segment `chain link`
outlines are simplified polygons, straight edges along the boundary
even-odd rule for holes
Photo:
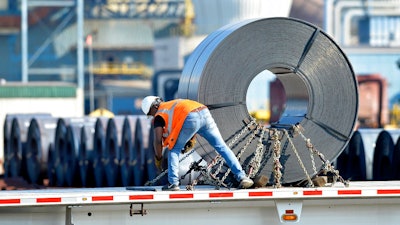
[[[293,127],[296,133],[297,132],[303,139],[306,143],[307,148],[310,150],[310,154],[313,155],[318,155],[318,156],[323,163],[322,168],[323,173],[325,173],[330,172],[336,176],[336,179],[333,180],[339,179],[345,186],[349,186],[348,185],[349,182],[345,180],[339,175],[339,171],[334,169],[334,166],[328,161],[330,160],[326,160],[324,155],[319,151],[315,148],[310,139],[306,137],[305,136],[302,131],[303,131],[302,127],[299,126],[301,125],[297,125]],[[315,164],[314,157],[312,157],[313,169],[315,173],[316,175],[317,173],[317,172]]]
[[[242,136],[255,125],[256,125],[256,123],[255,119],[253,119],[246,125],[248,126],[243,127],[243,128],[233,139],[229,144],[228,142],[228,147],[231,148],[239,139]],[[211,167],[215,166],[218,162],[219,163],[218,167],[214,173],[213,172],[213,177],[217,177],[217,173],[218,175],[222,169],[224,160],[222,158],[218,153],[216,161],[215,159],[212,161],[216,163],[213,165],[211,165]],[[231,171],[230,169],[230,167],[225,173],[222,179],[221,179],[223,183]],[[243,148],[237,157],[240,159],[240,157],[246,149],[248,145],[245,145],[245,148]],[[256,128],[255,131],[257,130]]]
[[[157,182],[164,176],[168,173],[168,169],[167,169],[163,171],[157,176],[157,177],[150,181],[148,181],[143,185],[146,186],[151,186],[155,184]],[[195,152],[195,148],[193,148],[190,152],[183,156],[179,161],[179,163],[183,161],[189,157],[189,156]]]
[[[262,141],[264,136],[265,131],[269,129],[265,129],[261,128],[261,132],[258,141],[254,156],[251,161],[250,164],[250,168],[249,175],[250,177],[254,177],[258,172],[260,168],[261,163],[264,153],[264,146]]]
[[[242,155],[247,149],[247,148],[255,138],[260,129],[262,129],[262,128],[259,124],[245,144],[239,152],[237,156],[237,157],[239,160]],[[225,173],[223,177],[221,178],[221,182],[225,182],[225,181],[229,174],[231,170],[230,167]]]
[[[272,132],[271,138],[273,142],[273,149],[274,157],[273,155],[274,171],[275,187],[278,188],[282,187],[281,183],[282,171],[281,173],[282,166],[280,162],[281,152],[281,142],[279,138],[280,134],[279,130],[273,129],[273,134]]]
[[[303,161],[302,161],[300,156],[289,134],[287,130],[285,129],[284,128],[284,133],[288,140],[290,145],[296,156],[299,164],[301,168],[306,176],[307,179],[309,183],[312,187],[314,186],[310,176],[307,171],[306,167],[304,165]]]
[[[228,143],[228,147],[231,148],[239,141],[246,132],[250,131],[251,135],[247,138],[246,142],[238,153],[236,158],[240,159],[242,155],[255,138],[259,135],[258,141],[254,156],[249,164],[249,176],[254,177],[259,171],[264,156],[265,148],[263,141],[264,136],[266,132],[269,134],[273,145],[273,158],[274,186],[278,188],[282,186],[281,182],[282,176],[282,166],[280,162],[282,148],[281,143],[281,131],[288,141],[288,142],[294,153],[300,166],[304,173],[308,182],[308,186],[314,187],[311,177],[306,168],[295,145],[294,144],[292,138],[299,134],[305,143],[306,147],[310,151],[310,155],[313,172],[317,175],[317,170],[314,155],[317,155],[323,163],[322,167],[323,173],[331,172],[342,182],[347,186],[349,181],[345,181],[339,174],[339,171],[334,169],[333,165],[329,161],[325,159],[324,155],[315,148],[310,139],[303,134],[303,128],[299,125],[293,125],[291,129],[274,129],[270,130],[257,123],[253,117],[252,119],[247,125],[243,127],[241,131],[234,136],[232,140]],[[221,172],[225,160],[218,153],[211,162],[204,169],[200,170],[200,175],[186,188],[191,191],[195,185],[201,180],[206,183],[214,185],[218,187],[222,186],[229,187],[224,183],[231,170],[229,167],[220,180],[217,175]],[[154,179],[145,183],[145,186],[153,185],[166,174],[167,174],[168,170],[164,170]],[[195,149],[192,150],[178,161],[181,162],[195,152]],[[216,170],[211,173],[211,169],[217,166]]]

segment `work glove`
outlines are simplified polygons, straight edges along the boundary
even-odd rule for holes
[[[162,164],[163,158],[162,156],[159,160],[156,156],[154,157],[155,163],[156,168],[160,171],[162,171]]]
[[[193,136],[185,145],[181,152],[183,154],[187,153],[188,152],[195,146],[196,142],[195,136]]]

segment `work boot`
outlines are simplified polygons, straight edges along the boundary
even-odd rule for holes
[[[241,189],[245,189],[250,188],[254,184],[253,180],[249,179],[251,178],[246,177],[244,178],[240,181],[239,188]]]
[[[162,187],[162,191],[178,191],[180,190],[179,186],[174,184],[169,184],[170,183],[166,184],[166,185]]]

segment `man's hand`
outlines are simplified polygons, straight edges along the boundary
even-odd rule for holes
[[[181,152],[183,154],[187,153],[188,152],[195,146],[196,142],[195,136],[193,136],[185,145]]]
[[[163,157],[159,158],[156,156],[154,157],[155,163],[155,165],[158,170],[162,171],[162,165]]]

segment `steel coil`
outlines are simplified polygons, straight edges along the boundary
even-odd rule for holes
[[[208,105],[224,139],[228,142],[244,127],[244,122],[251,119],[246,104],[246,96],[249,85],[255,76],[265,70],[271,71],[282,82],[286,95],[286,107],[278,122],[274,126],[278,128],[283,128],[298,124],[303,128],[303,133],[324,156],[326,160],[331,161],[337,157],[349,141],[352,135],[357,116],[358,104],[358,96],[357,81],[350,63],[346,56],[337,44],[329,36],[316,26],[303,21],[291,18],[268,18],[248,20],[227,25],[209,35],[193,52],[185,65],[179,84],[178,97],[197,100]],[[289,183],[303,180],[306,176],[287,140],[283,138],[281,142],[284,147],[281,154],[282,174],[282,183]],[[295,136],[292,141],[309,175],[315,174],[311,161],[310,152],[301,136]],[[270,147],[266,152],[265,160],[259,173],[273,179],[273,167]],[[209,163],[215,156],[215,152],[204,140],[200,139],[199,143],[201,147],[196,151]],[[248,163],[254,153],[257,143],[252,142],[240,159],[244,168],[248,168]],[[232,150],[236,153],[243,147],[243,143],[233,146]],[[316,167],[321,168],[322,161],[316,160]],[[242,137],[248,137],[252,131],[248,130]]]
[[[36,114],[8,114],[6,117],[6,121],[11,121],[8,140],[8,143],[5,144],[5,158],[4,156],[5,164],[5,175],[12,177],[21,176],[25,179],[29,179],[28,177],[27,160],[27,156],[26,151],[30,151],[27,147],[28,132],[31,121],[34,118],[48,118],[52,116],[50,114],[42,113],[38,113]]]
[[[17,118],[13,118],[11,123],[11,127],[9,139],[10,144],[6,153],[5,157],[5,161],[7,161],[5,169],[5,173],[12,177],[21,176],[25,178],[27,177],[27,175],[24,152],[24,147],[26,142],[28,130],[31,119],[31,117],[19,117]]]
[[[382,130],[379,134],[377,139],[375,143],[373,163],[373,180],[379,181],[392,180],[394,173],[393,167],[394,143],[391,135],[387,130]]]
[[[80,173],[80,177],[82,181],[82,186],[85,187],[95,186],[94,171],[93,163],[94,141],[95,125],[97,120],[96,118],[92,118],[91,122],[86,123],[81,129],[80,136],[80,150],[78,156],[78,161]]]
[[[140,181],[141,174],[139,161],[136,155],[139,155],[134,147],[135,138],[135,132],[137,117],[136,115],[129,115],[125,117],[122,130],[121,151],[121,160],[120,171],[122,179],[121,181],[123,186],[140,185],[141,179]]]
[[[366,162],[364,146],[361,134],[359,131],[355,131],[349,143],[339,156],[336,161],[336,167],[340,172],[340,174],[344,179],[354,181],[365,181],[367,178]]]
[[[91,117],[79,117],[75,118],[66,118],[67,124],[66,143],[68,159],[64,160],[65,164],[65,174],[64,174],[66,186],[87,186],[87,170],[89,158],[86,148],[82,150],[82,141],[81,139],[83,135],[81,133],[84,127],[93,128],[95,122],[96,122],[95,118]]]
[[[43,180],[48,174],[48,163],[47,163],[49,151],[51,149],[51,145],[54,141],[57,123],[57,118],[51,117],[43,118],[45,117],[36,117],[31,120],[29,127],[27,139],[24,153],[27,175],[26,180],[31,183],[36,184],[43,184]]]
[[[106,181],[105,182],[104,175],[105,173],[103,165],[103,161],[108,160],[104,158],[104,154],[106,142],[105,143],[106,135],[106,128],[109,118],[103,117],[98,117],[95,124],[95,128],[93,140],[93,145],[92,164],[92,168],[94,179],[94,183],[95,187],[103,187]]]
[[[396,180],[400,180],[400,137],[398,137],[394,148],[393,160],[394,170],[394,179]]]
[[[116,116],[109,119],[107,124],[106,135],[106,145],[104,150],[103,161],[103,166],[105,173],[106,182],[105,185],[109,187],[120,186],[122,179],[120,171],[121,153],[121,149],[120,149],[122,138],[122,132],[123,124],[126,116]]]
[[[146,181],[154,179],[157,175],[157,170],[154,164],[154,152],[152,144],[150,142],[152,139],[152,135],[151,137],[152,132],[150,132],[151,126],[151,120],[145,116],[139,116],[136,123],[135,138],[135,146],[137,153],[141,153],[138,155],[138,159],[140,159],[140,162],[142,174],[141,178],[140,185],[143,185]]]

